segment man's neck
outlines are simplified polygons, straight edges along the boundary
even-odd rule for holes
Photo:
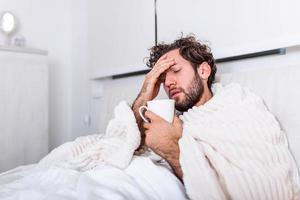
[[[209,87],[204,87],[204,91],[202,96],[200,100],[195,104],[195,106],[199,106],[204,104],[212,98],[212,92],[207,88]]]

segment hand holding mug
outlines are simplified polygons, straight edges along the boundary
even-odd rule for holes
[[[139,109],[139,113],[144,122],[149,123],[149,120],[145,118],[144,113],[143,115],[143,110],[149,110],[153,112],[164,119],[168,122],[171,123],[173,122],[174,114],[174,109],[175,101],[172,99],[162,99],[160,100],[155,100],[149,101],[147,102],[147,106],[141,106]]]

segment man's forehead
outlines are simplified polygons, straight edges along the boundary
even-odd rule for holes
[[[181,55],[179,51],[179,49],[175,49],[173,50],[172,50],[164,54],[165,55],[167,56],[167,59],[172,59],[173,57],[175,61],[175,65],[172,66],[183,66],[188,65],[191,63],[183,57]]]
[[[179,49],[175,49],[173,50],[172,50],[164,54],[165,55],[167,55],[167,58],[172,58],[181,57],[180,52],[179,54]]]

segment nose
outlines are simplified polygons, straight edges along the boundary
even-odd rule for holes
[[[164,83],[165,87],[169,90],[172,85],[174,85],[172,86],[176,85],[176,78],[172,72],[173,71],[167,71],[165,75],[165,79]]]

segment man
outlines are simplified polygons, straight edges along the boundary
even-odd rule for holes
[[[208,47],[198,42],[193,36],[177,39],[171,45],[159,44],[151,49],[150,58],[147,64],[152,69],[146,76],[141,91],[132,106],[136,120],[140,130],[144,144],[167,161],[177,176],[184,182],[186,191],[190,199],[297,199],[300,195],[298,170],[295,162],[288,148],[286,137],[275,118],[268,110],[261,99],[250,90],[235,83],[224,86],[215,83],[213,95],[212,86],[216,71],[215,61]],[[175,100],[175,108],[183,113],[180,117],[174,116],[173,123],[169,123],[151,111],[146,111],[145,115],[151,123],[143,123],[138,111],[139,107],[157,96],[161,83],[169,97]]]
[[[179,161],[179,150],[178,141],[182,135],[182,122],[175,114],[173,124],[167,122],[163,119],[150,111],[145,112],[145,116],[150,119],[151,123],[144,123],[139,114],[138,110],[140,106],[145,105],[147,101],[154,99],[157,95],[161,84],[163,84],[164,88],[170,99],[174,99],[176,111],[184,112],[193,107],[202,105],[212,97],[211,87],[215,77],[216,69],[215,61],[209,47],[197,41],[193,36],[181,38],[168,45],[166,44],[160,44],[151,48],[150,58],[147,64],[152,70],[146,76],[141,90],[138,96],[132,106],[137,122],[146,146],[150,148],[156,153],[165,159],[170,165],[178,177],[182,180],[182,172]]]

